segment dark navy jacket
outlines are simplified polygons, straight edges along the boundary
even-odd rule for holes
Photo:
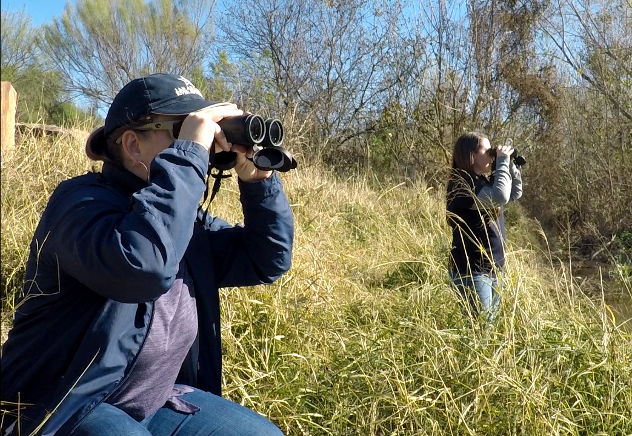
[[[462,170],[455,170],[447,186],[447,202],[448,222],[452,229],[452,244],[449,268],[463,277],[475,274],[489,274],[504,267],[505,261],[505,226],[503,209],[508,202],[518,200],[522,194],[522,179],[519,169],[511,163],[508,156],[499,156],[496,160],[496,168],[492,178],[482,175],[470,174]]]
[[[206,186],[208,152],[195,142],[178,140],[154,159],[150,168],[151,181],[149,185],[123,168],[106,162],[101,173],[90,173],[62,182],[51,197],[33,238],[27,268],[23,299],[16,310],[14,325],[3,348],[1,363],[1,397],[4,409],[16,413],[9,403],[20,403],[21,434],[29,434],[44,422],[37,435],[68,435],[83,417],[106,398],[130,373],[152,321],[154,300],[169,290],[174,281],[182,258],[186,262],[195,287],[199,324],[198,337],[180,371],[179,382],[221,395],[221,353],[219,287],[270,284],[290,268],[293,237],[293,220],[289,204],[276,174],[266,180],[252,183],[239,182],[244,218],[244,226],[232,226],[220,219],[208,216],[204,221],[198,207]],[[14,421],[5,416],[4,425]]]

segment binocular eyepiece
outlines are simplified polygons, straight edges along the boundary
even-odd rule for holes
[[[511,153],[510,158],[514,163],[515,165],[519,167],[527,163],[524,157],[520,156],[518,150],[514,148],[513,152]],[[490,157],[494,159],[497,157],[497,148],[493,147],[495,148],[490,148],[487,152]],[[512,146],[513,142],[510,138],[507,142],[507,146],[508,145]]]
[[[487,153],[491,158],[496,158],[497,156],[497,150],[496,148],[492,148],[488,150]],[[512,160],[517,158],[518,156],[518,150],[516,149],[515,148],[510,156],[510,157]]]
[[[280,121],[275,119],[263,119],[260,115],[247,114],[239,116],[223,118],[218,123],[225,135],[228,142],[251,147],[255,150],[252,159],[255,167],[264,171],[273,170],[284,172],[296,168],[297,162],[289,152],[281,146],[284,134],[284,130]],[[236,167],[236,152],[218,152],[212,147],[209,165],[220,170],[228,170]]]

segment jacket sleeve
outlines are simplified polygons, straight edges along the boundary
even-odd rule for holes
[[[476,194],[477,203],[474,207],[482,209],[491,209],[505,205],[509,202],[512,191],[512,178],[509,170],[510,158],[507,156],[499,156],[496,161],[496,169],[494,175],[494,183],[490,186],[483,186]]]
[[[208,164],[208,152],[198,144],[190,141],[175,141],[170,147],[157,155],[150,167],[151,181],[150,186],[133,193],[131,207],[127,198],[107,186],[62,184],[51,199],[44,217],[46,233],[38,243],[45,250],[52,251],[60,269],[76,279],[95,292],[109,299],[129,303],[138,303],[153,300],[169,290],[174,281],[181,260],[192,236],[198,205],[205,188],[204,180]]]
[[[512,162],[510,164],[510,171],[512,179],[512,185],[510,197],[510,201],[515,201],[521,198],[522,194],[522,181],[521,172],[519,168]]]
[[[239,182],[241,200],[244,219],[244,224],[232,226],[218,218],[208,218],[203,235],[206,248],[210,251],[218,287],[249,286],[274,282],[291,267],[291,263],[294,233],[294,222],[290,206],[282,187],[282,182],[276,172],[269,179],[251,183]]]

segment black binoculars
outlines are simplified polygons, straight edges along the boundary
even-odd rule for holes
[[[524,157],[520,156],[518,150],[514,148],[514,149],[510,156],[515,165],[519,167],[525,164],[526,164],[526,159]],[[494,148],[490,148],[487,152],[490,157],[494,159],[497,157],[497,150],[494,146]],[[512,146],[513,142],[513,141],[508,139],[507,144],[508,145]]]
[[[297,162],[289,152],[281,146],[283,141],[284,131],[282,124],[277,119],[270,119],[264,120],[261,116],[250,114],[224,118],[218,122],[228,142],[254,148],[252,160],[255,166],[263,171],[274,170],[286,172],[297,167]],[[216,152],[212,146],[209,165],[220,170],[228,170],[236,167],[236,152]]]

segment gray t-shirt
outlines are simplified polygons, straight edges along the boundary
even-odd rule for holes
[[[175,281],[170,290],[155,301],[153,319],[144,345],[139,354],[135,365],[127,380],[109,396],[106,402],[117,407],[139,421],[150,415],[169,402],[175,403],[177,410],[179,401],[175,398],[188,390],[173,386],[185,358],[197,335],[198,323],[194,287],[183,260]]]

